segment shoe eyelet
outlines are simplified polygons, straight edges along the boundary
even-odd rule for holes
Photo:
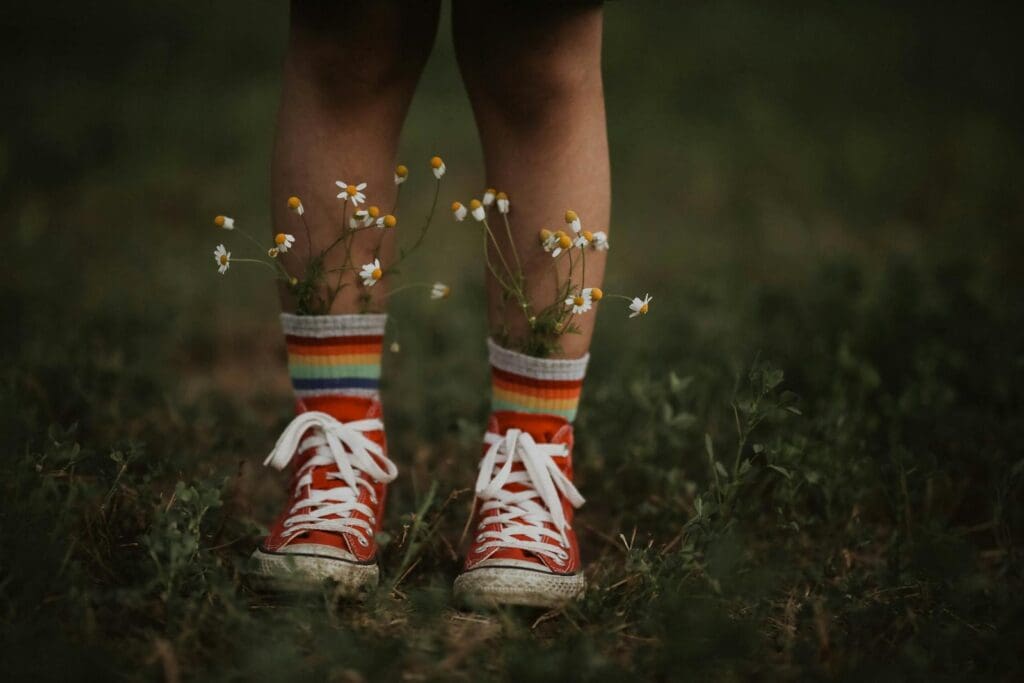
[[[485,540],[483,534],[481,534],[477,536],[475,540],[477,543],[481,543]]]
[[[359,543],[364,547],[368,547],[369,545],[369,540],[364,537],[359,537]]]

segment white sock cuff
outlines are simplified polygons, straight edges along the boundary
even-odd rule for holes
[[[329,315],[298,315],[286,313],[281,313],[280,318],[284,334],[306,337],[319,338],[345,336],[384,335],[388,314],[351,314]]]
[[[489,359],[492,366],[504,371],[539,380],[579,380],[584,378],[589,358],[589,353],[578,359],[549,359],[530,356],[504,348],[488,338]]]

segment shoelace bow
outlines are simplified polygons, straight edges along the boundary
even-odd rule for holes
[[[315,448],[315,453],[296,472],[295,502],[284,524],[287,544],[303,532],[312,530],[353,534],[364,547],[369,545],[369,538],[374,533],[375,511],[358,500],[360,485],[368,490],[373,504],[378,501],[371,483],[360,475],[365,474],[377,482],[391,482],[397,477],[397,466],[385,456],[381,445],[367,437],[365,433],[383,430],[383,424],[378,418],[343,422],[324,412],[310,411],[297,415],[282,433],[264,463],[279,470],[285,469],[297,454]],[[337,466],[337,472],[327,473],[327,478],[341,481],[341,485],[328,489],[312,489],[313,469],[332,465]],[[370,521],[350,516],[354,511],[364,514]]]
[[[485,436],[485,443],[489,447],[482,460],[475,489],[477,497],[482,501],[480,529],[495,524],[500,525],[500,530],[483,531],[476,538],[478,552],[500,547],[520,549],[564,561],[568,556],[568,526],[561,500],[561,493],[576,509],[586,502],[569,479],[559,468],[554,458],[568,456],[566,444],[538,444],[529,433],[514,428],[501,435],[489,431]],[[522,490],[515,492],[505,489],[508,484],[521,484]],[[523,470],[512,471],[516,461],[523,464]],[[551,539],[559,545],[554,545],[545,539]]]

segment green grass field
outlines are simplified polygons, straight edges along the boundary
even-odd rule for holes
[[[268,160],[287,17],[277,3],[111,3],[92,8],[33,5],[0,9],[0,68],[8,95],[0,131],[0,217],[5,228],[0,356],[0,646],[7,680],[460,680],[1015,679],[1024,676],[1022,554],[1024,535],[1024,270],[1022,105],[1013,92],[1016,31],[1010,22],[983,8],[744,2],[613,2],[607,7],[606,72],[615,193],[609,288],[655,295],[650,316],[629,322],[615,305],[602,308],[578,429],[577,480],[588,501],[578,518],[590,589],[584,602],[558,614],[511,610],[481,616],[457,610],[450,600],[487,406],[482,280],[465,227],[440,220],[407,276],[454,283],[454,297],[439,307],[415,296],[395,299],[399,352],[385,359],[385,398],[391,451],[403,474],[392,488],[379,589],[363,606],[337,602],[330,594],[290,601],[250,592],[241,575],[247,555],[284,496],[283,476],[259,466],[292,409],[274,288],[260,272],[215,273],[211,216],[221,212],[268,232]],[[447,158],[446,200],[481,191],[481,158],[444,25],[405,129],[401,160],[414,170],[408,207],[425,205],[427,159],[436,152]]]

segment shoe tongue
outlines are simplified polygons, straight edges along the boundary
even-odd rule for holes
[[[528,433],[539,443],[546,443],[551,441],[556,433],[569,422],[561,417],[553,415],[515,412],[511,411],[495,411],[492,416],[497,421],[498,433],[504,433],[507,429],[516,428]]]
[[[335,395],[320,396],[308,397],[299,400],[297,404],[297,412],[320,411],[328,414],[342,422],[366,419],[376,403],[373,399],[355,396]]]

